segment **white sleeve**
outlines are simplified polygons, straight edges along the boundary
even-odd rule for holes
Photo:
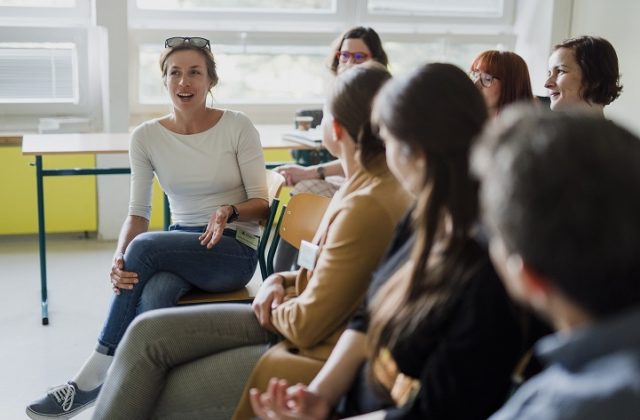
[[[145,145],[149,140],[145,134],[145,127],[140,125],[132,134],[129,153],[131,172],[130,190],[129,215],[139,216],[149,220],[151,215],[152,190],[154,174],[152,164]]]
[[[248,199],[257,198],[261,198],[268,201],[268,190],[266,182],[264,156],[258,132],[249,119],[243,113],[238,120],[240,127],[237,154],[237,159],[243,183]]]

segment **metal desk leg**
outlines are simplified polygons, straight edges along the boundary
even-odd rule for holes
[[[38,227],[39,249],[40,268],[41,278],[41,295],[42,325],[49,325],[48,312],[47,279],[46,262],[46,249],[45,226],[44,201],[43,189],[42,156],[36,156],[36,171],[37,193],[38,215]]]

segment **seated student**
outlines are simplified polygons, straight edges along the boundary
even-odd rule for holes
[[[606,39],[590,36],[581,36],[568,39],[554,46],[554,50],[549,58],[548,69],[548,78],[545,83],[550,99],[550,108],[555,111],[571,109],[577,109],[604,117],[604,107],[614,101],[621,94],[622,86],[619,82],[620,78],[617,55],[612,45]]]
[[[368,285],[371,274],[387,247],[397,223],[408,207],[410,199],[389,171],[383,156],[384,146],[370,130],[369,117],[373,97],[390,75],[386,69],[373,66],[359,66],[339,76],[328,102],[331,115],[326,115],[323,124],[326,148],[342,160],[347,180],[331,201],[314,239],[319,248],[315,267],[294,272],[277,273],[264,280],[252,307],[245,304],[220,304],[152,311],[134,321],[125,335],[99,397],[95,413],[97,419],[142,419],[152,417],[165,417],[185,419],[230,418],[252,369],[263,354],[269,351],[265,358],[276,355],[282,363],[264,364],[264,369],[272,369],[279,374],[289,372],[306,378],[314,375],[327,357],[349,318],[357,307]],[[282,341],[270,350],[268,345]]]
[[[331,51],[327,59],[329,69],[334,76],[350,68],[371,61],[377,62],[388,67],[388,59],[379,36],[373,28],[358,26],[347,30],[332,42]],[[297,186],[294,192],[310,192],[331,197],[337,190],[342,181],[332,183],[325,181],[325,177],[342,178],[344,174],[341,164],[337,160],[307,167],[294,164],[280,166],[274,169],[284,176],[288,185]]]
[[[162,80],[173,103],[169,115],[142,123],[132,134],[129,154],[131,166],[131,192],[128,216],[122,226],[109,275],[114,294],[110,308],[96,346],[78,372],[66,383],[52,388],[41,398],[29,404],[25,411],[30,418],[70,418],[93,405],[126,328],[139,313],[155,308],[175,306],[180,297],[194,287],[213,292],[225,292],[240,289],[251,280],[258,261],[256,247],[241,240],[239,233],[251,237],[259,234],[259,222],[268,215],[268,196],[262,148],[257,130],[245,115],[237,111],[207,107],[206,99],[218,82],[216,64],[207,39],[196,37],[173,37],[165,40],[165,48],[160,57]],[[168,195],[174,222],[169,232],[148,232],[154,174]]]
[[[507,105],[518,102],[532,102],[534,98],[532,92],[530,78],[526,62],[517,54],[509,51],[488,50],[479,54],[471,64],[469,75],[480,90],[486,102],[490,118],[497,116]]]
[[[367,294],[368,308],[364,305],[351,322],[324,367],[308,387],[298,385],[287,390],[287,381],[272,380],[265,394],[252,389],[251,400],[256,414],[264,418],[325,419],[344,400],[338,414],[352,415],[384,409],[378,416],[391,418],[464,419],[485,419],[503,403],[510,387],[510,375],[521,356],[529,347],[517,316],[479,238],[477,222],[477,182],[469,176],[468,154],[473,138],[480,132],[487,117],[487,109],[480,92],[465,73],[453,65],[436,63],[423,66],[411,74],[388,83],[376,99],[373,114],[385,143],[389,167],[408,190],[419,196],[411,223],[416,227],[415,244],[408,247],[394,240],[394,252],[377,272]]]
[[[491,255],[511,295],[529,305],[552,322],[558,332],[539,341],[534,350],[548,366],[544,371],[523,385],[492,420],[519,419],[639,419],[640,412],[640,246],[640,139],[611,122],[591,115],[561,115],[526,109],[509,111],[484,136],[474,156],[476,171],[482,180],[482,201],[485,218],[492,231]]]
[[[334,76],[354,66],[373,61],[381,64],[386,68],[388,64],[388,59],[380,38],[376,31],[369,27],[358,26],[349,29],[342,33],[332,44],[330,53],[327,59],[328,68]],[[290,164],[279,166],[275,170],[284,176],[288,185],[293,186],[292,195],[302,192],[309,192],[331,198],[344,181],[344,172],[338,159],[333,161],[305,167],[297,164]],[[282,240],[278,246],[274,261],[274,271],[287,271],[294,267],[297,259],[297,250],[286,242]]]

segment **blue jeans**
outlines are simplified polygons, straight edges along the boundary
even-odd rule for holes
[[[205,228],[185,228],[173,225],[170,232],[148,232],[137,236],[128,246],[124,256],[125,270],[137,273],[139,282],[131,289],[121,289],[120,294],[113,297],[106,321],[98,338],[97,351],[104,354],[113,355],[128,326],[138,314],[146,310],[175,305],[178,299],[192,287],[211,292],[227,292],[240,289],[251,280],[257,265],[257,251],[235,240],[235,231],[226,229],[219,243],[211,249],[201,246],[198,237]]]

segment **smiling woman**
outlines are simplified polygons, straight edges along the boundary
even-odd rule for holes
[[[622,88],[616,51],[609,41],[602,38],[590,36],[581,36],[568,39],[555,46],[548,63],[549,69],[545,86],[548,90],[551,101],[551,109],[556,111],[577,108],[603,116],[604,107],[612,102],[620,95]]]
[[[241,288],[251,279],[257,265],[257,252],[247,239],[259,235],[259,220],[264,219],[268,210],[266,181],[262,149],[256,129],[245,115],[234,111],[206,107],[206,96],[218,82],[215,62],[207,39],[195,37],[174,37],[167,39],[160,61],[163,81],[173,105],[171,114],[144,123],[134,130],[130,144],[131,190],[128,216],[122,228],[109,276],[114,295],[110,309],[96,348],[79,372],[67,383],[51,389],[45,396],[28,407],[27,414],[33,418],[72,416],[91,406],[98,394],[117,347],[128,326],[138,314],[152,309],[174,306],[182,295],[193,287],[212,292],[225,292]],[[169,232],[147,232],[151,210],[151,190],[155,174],[169,198],[173,222]]]

